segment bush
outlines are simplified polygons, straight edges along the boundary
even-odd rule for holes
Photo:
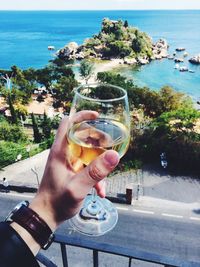
[[[0,127],[0,140],[8,141],[18,143],[23,142],[27,140],[27,136],[26,135],[23,131],[23,128],[18,125],[14,124],[10,124],[6,121],[2,121]]]
[[[0,169],[6,166],[15,162],[17,158],[18,155],[21,154],[23,159],[24,158],[28,156],[25,146],[23,145],[25,144],[18,144],[13,142],[9,142],[1,141],[0,144]]]

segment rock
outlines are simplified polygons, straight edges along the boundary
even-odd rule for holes
[[[200,54],[198,55],[193,57],[189,59],[189,62],[193,64],[200,64]]]
[[[188,71],[188,68],[185,66],[183,66],[179,68],[180,73],[181,72],[185,72]]]
[[[185,48],[183,47],[179,47],[175,49],[177,50],[176,51],[180,52],[185,50]]]
[[[168,55],[168,47],[169,47],[166,40],[165,39],[161,39],[153,45],[153,52],[152,50],[153,54],[152,59],[159,59],[166,58]]]
[[[59,58],[62,59],[69,59],[71,51],[70,50],[68,47],[65,47],[57,51],[57,53],[56,53]]]
[[[149,63],[149,60],[145,58],[139,58],[141,57],[137,58],[138,63],[142,65],[145,65]]]
[[[125,58],[124,60],[124,64],[130,65],[138,63],[136,62],[138,61],[134,58]]]
[[[176,58],[173,60],[177,63],[182,62],[184,62],[184,59],[182,58]]]
[[[76,54],[75,57],[75,58],[81,60],[82,58],[83,60],[85,56],[83,52],[80,52]]]
[[[56,53],[59,58],[64,59],[71,59],[75,58],[75,55],[79,46],[78,45],[76,42],[71,42],[63,48],[61,49]]]

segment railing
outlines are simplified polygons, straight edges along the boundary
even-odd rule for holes
[[[75,237],[67,236],[56,234],[54,242],[60,244],[60,248],[61,250],[63,267],[70,267],[68,264],[67,249],[67,245],[77,247],[88,249],[93,251],[93,267],[99,267],[99,252],[103,252],[106,253],[125,257],[129,259],[127,267],[131,267],[133,259],[139,260],[143,262],[149,262],[162,265],[166,267],[200,267],[200,262],[187,261],[180,259],[171,258],[167,256],[157,254],[136,249],[132,250],[132,249],[114,245],[104,243],[100,243],[92,240],[88,240],[82,239]],[[56,265],[43,255],[40,252],[37,256],[38,261],[47,267],[58,267]]]

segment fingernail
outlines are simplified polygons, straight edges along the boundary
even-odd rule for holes
[[[119,156],[117,152],[113,151],[107,151],[104,157],[105,161],[112,167],[117,165],[119,161]]]

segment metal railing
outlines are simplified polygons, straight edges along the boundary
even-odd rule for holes
[[[109,254],[121,256],[128,258],[128,263],[127,267],[132,267],[132,259],[138,260],[144,262],[148,262],[162,265],[166,267],[200,267],[200,262],[188,261],[176,258],[170,258],[170,257],[149,252],[136,249],[132,250],[132,249],[115,245],[104,243],[97,242],[92,240],[81,239],[77,237],[66,236],[58,234],[56,234],[54,243],[56,243],[60,245],[61,252],[62,256],[62,261],[63,267],[70,267],[68,263],[67,246],[72,246],[92,250],[93,252],[93,267],[99,267],[99,252],[107,253]],[[47,267],[58,267],[46,257],[40,253],[37,256],[37,260]]]

